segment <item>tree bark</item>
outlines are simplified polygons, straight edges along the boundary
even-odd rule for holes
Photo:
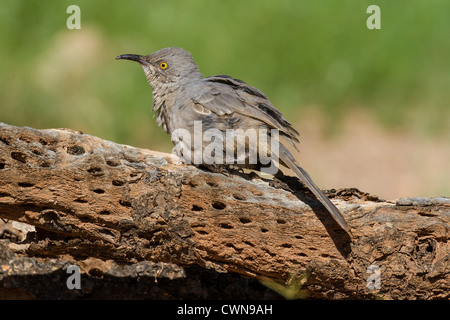
[[[219,274],[226,273],[252,279],[268,278],[283,283],[293,274],[307,271],[308,276],[303,286],[310,298],[335,299],[369,299],[377,297],[387,299],[448,299],[450,295],[450,259],[449,244],[450,198],[405,198],[394,200],[384,200],[356,189],[330,190],[326,192],[350,223],[351,236],[340,229],[317,200],[293,177],[263,179],[255,174],[234,173],[229,176],[206,171],[181,163],[175,156],[118,144],[68,129],[39,130],[0,124],[0,217],[36,226],[35,234],[11,247],[15,253],[25,257],[38,257],[40,262],[70,260],[82,265],[86,274],[95,269],[103,275],[115,265],[133,265],[145,263],[159,263],[184,268],[196,268]],[[11,274],[5,266],[0,271],[0,280],[4,283]],[[95,261],[95,267],[84,261]]]

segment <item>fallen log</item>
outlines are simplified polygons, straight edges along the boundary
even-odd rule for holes
[[[236,173],[229,176],[209,172],[181,163],[175,156],[118,144],[68,129],[39,130],[0,123],[0,218],[25,223],[36,228],[35,234],[10,248],[16,254],[27,257],[38,257],[41,264],[58,259],[86,266],[83,272],[89,273],[93,266],[82,261],[98,261],[97,273],[106,274],[112,265],[134,265],[146,262],[168,264],[184,268],[197,268],[220,274],[229,274],[250,279],[269,279],[283,283],[294,274],[306,272],[308,276],[302,288],[306,289],[310,298],[333,299],[370,299],[375,297],[398,299],[448,299],[450,295],[450,253],[449,246],[450,198],[405,198],[387,201],[355,189],[328,190],[327,194],[350,223],[351,236],[341,230],[317,200],[294,177],[264,179],[255,174]],[[13,273],[0,260],[0,288]]]

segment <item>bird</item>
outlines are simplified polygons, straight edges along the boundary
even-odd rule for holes
[[[157,124],[169,135],[175,146],[173,151],[186,163],[202,166],[215,172],[227,172],[227,168],[234,165],[238,167],[260,170],[282,166],[291,169],[299,179],[315,196],[327,210],[342,229],[349,233],[348,223],[338,209],[315,183],[308,173],[299,165],[286,145],[292,145],[298,152],[299,134],[288,120],[276,109],[263,92],[241,80],[222,74],[207,77],[203,76],[189,51],[178,47],[167,47],[144,56],[136,54],[124,54],[117,56],[115,60],[131,60],[140,64],[153,91],[153,108],[155,112]]]

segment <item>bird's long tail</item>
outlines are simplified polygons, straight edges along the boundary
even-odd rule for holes
[[[306,171],[295,163],[295,161],[289,151],[283,146],[280,151],[280,162],[285,164],[292,170],[294,171],[297,176],[312,192],[317,198],[325,207],[329,212],[337,223],[347,232],[349,232],[349,227],[346,221],[340,212],[332,202],[328,198],[319,188],[313,181],[312,179]]]

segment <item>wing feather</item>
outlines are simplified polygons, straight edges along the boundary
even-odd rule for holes
[[[298,133],[276,108],[272,105],[264,93],[240,80],[223,75],[209,77],[204,79],[204,86],[192,99],[194,104],[203,108],[194,107],[194,110],[203,110],[199,113],[205,114],[204,108],[211,110],[211,112],[221,115],[237,113],[254,118],[266,124],[269,129],[278,129],[281,135],[288,139],[291,144],[296,147],[295,142],[298,142]]]

